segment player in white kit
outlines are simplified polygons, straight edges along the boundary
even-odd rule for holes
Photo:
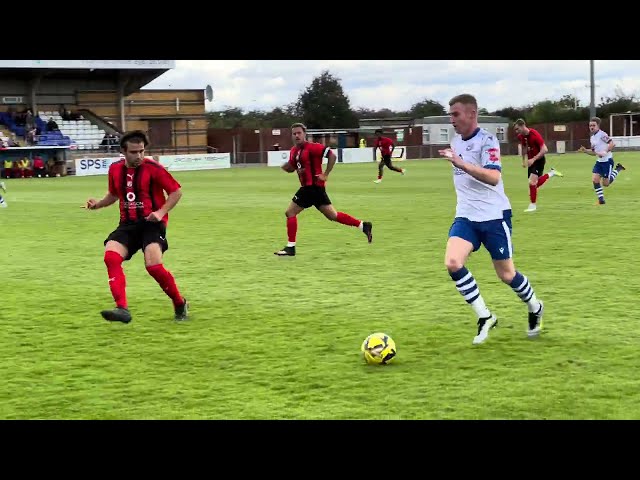
[[[478,330],[472,344],[479,344],[485,341],[491,328],[497,326],[497,319],[487,307],[474,278],[465,265],[470,254],[484,245],[490,254],[498,277],[511,288],[528,307],[528,337],[539,336],[542,326],[543,304],[537,298],[526,276],[516,270],[512,259],[513,251],[512,239],[511,206],[505,194],[501,174],[500,145],[495,135],[478,127],[478,108],[476,99],[472,95],[462,94],[451,99],[449,113],[452,124],[457,134],[451,143],[451,148],[438,151],[453,164],[453,177],[457,200],[455,219],[450,229],[445,256],[445,265],[458,290],[478,315]]]
[[[7,204],[2,195],[0,193],[0,208],[6,208],[7,206]],[[0,187],[5,193],[6,191],[6,185],[4,182],[0,181]]]
[[[579,151],[597,157],[592,172],[592,180],[595,191],[598,198],[598,204],[603,205],[605,202],[603,188],[611,185],[621,171],[625,170],[625,167],[619,163],[614,167],[613,156],[611,152],[615,145],[606,132],[600,129],[601,119],[597,117],[593,117],[589,123],[589,127],[591,134],[590,141],[591,147],[590,151],[583,146],[579,147]]]

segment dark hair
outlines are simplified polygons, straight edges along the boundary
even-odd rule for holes
[[[374,133],[377,134],[381,134],[383,133],[383,129],[376,129]]]
[[[464,105],[471,105],[477,110],[478,107],[476,98],[472,95],[468,94],[461,94],[452,98],[449,102],[449,107],[456,103],[460,103]]]
[[[302,123],[298,122],[291,125],[291,130],[293,130],[295,128],[301,128],[306,134],[307,127]]]
[[[590,122],[595,122],[599,127],[601,124],[601,119],[598,117],[594,117],[590,119]]]
[[[127,142],[138,143],[144,143],[145,148],[149,145],[149,141],[147,136],[145,132],[141,130],[135,130],[127,132],[121,137],[120,141],[120,145],[121,149],[126,149]]]

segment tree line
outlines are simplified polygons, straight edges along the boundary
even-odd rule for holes
[[[396,111],[386,108],[376,110],[365,108],[352,108],[350,100],[343,90],[340,79],[327,71],[323,71],[299,95],[295,102],[269,111],[255,110],[247,111],[234,107],[208,113],[209,127],[217,128],[285,128],[298,121],[302,121],[310,128],[318,129],[341,128],[357,128],[360,120],[366,118],[377,118],[404,117],[417,118],[447,114],[445,106],[434,100],[426,98],[416,103],[408,111]],[[490,112],[484,108],[480,108],[479,114],[502,116],[514,121],[519,118],[523,118],[530,124],[554,122],[588,121],[590,113],[589,105],[584,106],[574,95],[568,94],[557,100],[546,100],[528,105],[517,107],[510,106]],[[604,119],[612,113],[620,113],[640,110],[639,98],[634,94],[626,93],[617,87],[612,97],[601,97],[596,107],[596,115]]]

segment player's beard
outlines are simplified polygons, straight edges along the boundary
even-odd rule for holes
[[[140,160],[133,162],[129,162],[127,159],[126,161],[127,167],[130,168],[137,168],[141,163],[141,161]]]

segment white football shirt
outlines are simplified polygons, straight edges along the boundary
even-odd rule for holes
[[[505,193],[502,177],[496,186],[489,185],[474,178],[457,167],[453,167],[454,184],[457,196],[456,217],[466,218],[471,221],[478,222],[503,219],[505,210],[511,210],[510,202]],[[496,137],[485,129],[477,128],[469,138],[464,139],[458,133],[452,140],[451,147],[464,161],[483,168],[494,169],[501,171],[500,146]]]
[[[608,144],[611,139],[609,137],[607,133],[599,129],[590,137],[591,149],[595,152],[600,152],[608,150]],[[612,159],[612,152],[608,152],[608,154],[603,157],[596,156],[596,160],[599,162],[607,162]]]

